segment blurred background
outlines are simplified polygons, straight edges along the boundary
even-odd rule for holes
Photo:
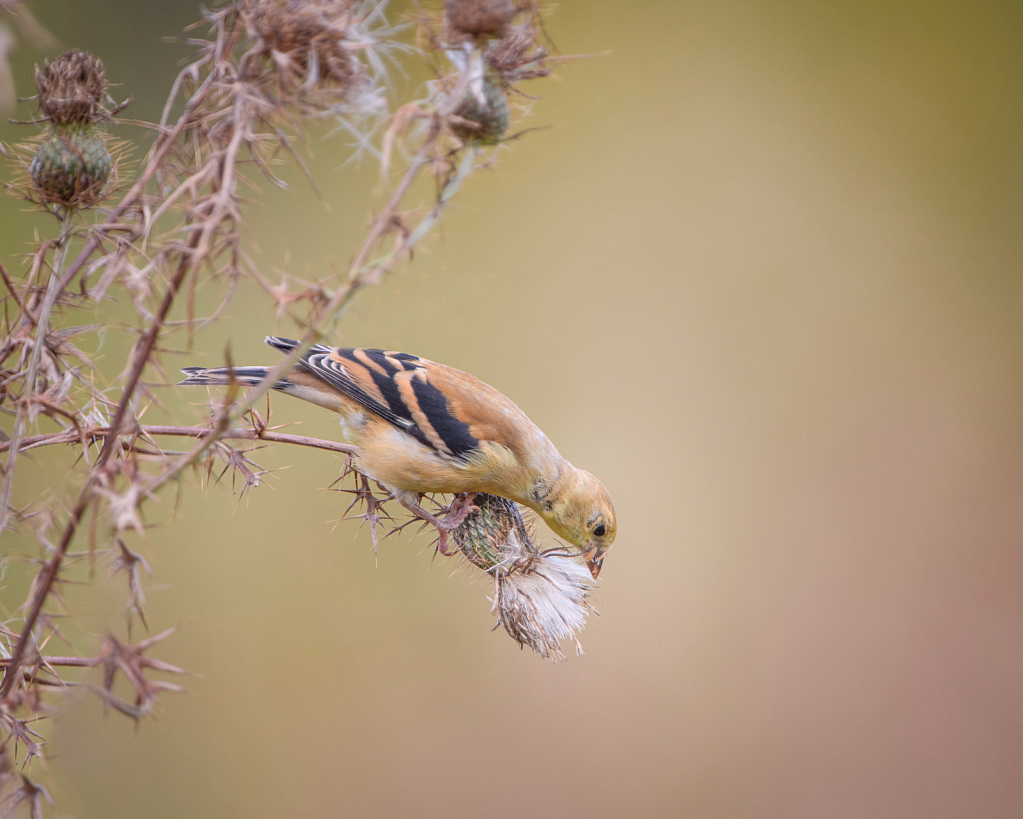
[[[593,597],[600,612],[581,634],[586,653],[554,667],[491,629],[489,586],[432,557],[426,537],[384,542],[378,560],[355,522],[337,524],[344,498],[326,490],[341,465],[332,454],[280,446],[259,453],[263,467],[287,467],[245,499],[188,481],[149,514],[149,622],[152,631],[179,625],[158,656],[197,672],[138,729],[90,697],[73,699],[52,726],[47,784],[62,815],[120,817],[336,815],[350,817],[1018,817],[1023,803],[1023,6],[1013,2],[592,2],[560,4],[548,25],[560,52],[600,55],[562,67],[523,126],[551,126],[503,149],[496,170],[475,175],[415,262],[360,298],[339,329],[338,343],[406,350],[469,370],[514,398],[573,462],[601,476],[616,502],[620,531]],[[313,279],[348,263],[378,177],[372,163],[347,168],[344,138],[315,140],[313,168],[330,210],[304,187],[262,195],[248,214],[252,253],[260,268]],[[61,42],[102,56],[117,99],[134,96],[131,117],[154,118],[187,47],[162,41],[197,18],[196,2],[35,0],[29,6]],[[263,335],[293,332],[251,288],[174,365],[219,363],[228,340],[238,364],[273,363]],[[0,200],[0,254],[9,260],[55,226],[10,197]],[[123,581],[76,590],[92,634],[123,629]],[[307,436],[336,437],[336,421],[314,407],[275,395],[273,420]],[[60,485],[71,458],[57,449],[35,452],[22,502]],[[203,396],[167,388],[163,400],[180,424],[201,419]],[[20,94],[32,94],[31,65],[42,57],[25,44],[11,56]],[[127,341],[111,333],[100,365],[112,375],[122,367]],[[2,124],[0,138],[10,143],[33,130]],[[25,596],[11,586],[3,594],[9,609]]]

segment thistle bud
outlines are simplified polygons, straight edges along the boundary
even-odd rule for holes
[[[483,101],[469,88],[454,114],[469,124],[455,122],[452,129],[456,136],[463,141],[491,145],[498,143],[510,124],[510,112],[507,98],[498,81],[488,75],[483,78],[482,87]]]
[[[86,208],[96,203],[102,195],[102,191],[112,172],[113,162],[105,143],[104,135],[96,133],[92,125],[81,123],[60,126],[39,146],[28,170],[41,203],[58,205],[64,208]]]
[[[513,573],[536,554],[529,532],[514,502],[493,495],[479,493],[474,496],[474,508],[452,533],[453,539],[468,560],[482,570],[504,576]]]

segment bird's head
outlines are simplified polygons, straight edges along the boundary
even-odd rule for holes
[[[555,533],[581,549],[593,577],[597,578],[601,569],[604,555],[615,539],[617,529],[614,508],[609,495],[602,483],[588,471],[572,467],[562,478],[549,497],[549,509],[543,509],[540,514]]]

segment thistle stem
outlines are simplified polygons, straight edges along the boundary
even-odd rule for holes
[[[61,219],[61,230],[53,267],[37,320],[36,333],[29,360],[22,393],[9,444],[9,453],[5,466],[2,485],[0,489],[0,534],[6,528],[10,515],[10,503],[18,457],[19,443],[26,427],[26,421],[35,391],[42,351],[50,326],[50,317],[54,306],[62,290],[62,272],[70,241],[72,211],[64,208]],[[26,315],[31,315],[26,307]]]

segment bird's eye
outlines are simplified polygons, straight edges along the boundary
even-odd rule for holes
[[[606,533],[606,529],[605,525],[601,522],[594,530],[594,535],[597,537],[603,537]]]

